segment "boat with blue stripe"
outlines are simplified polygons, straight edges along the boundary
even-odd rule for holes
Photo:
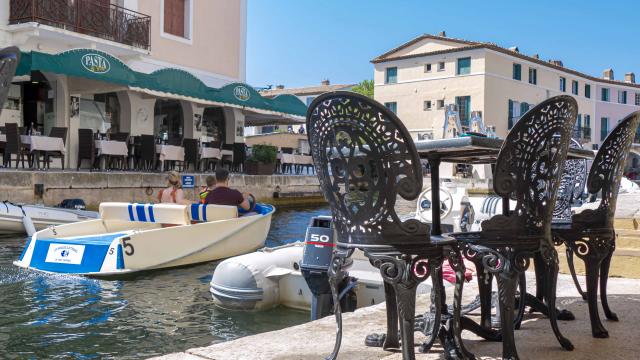
[[[46,272],[96,276],[110,276],[148,270],[173,267],[217,260],[252,252],[264,245],[275,209],[272,205],[257,203],[250,213],[239,214],[237,208],[232,206],[197,204],[190,205],[126,203],[102,203],[99,210],[100,218],[71,224],[52,226],[35,233],[27,243],[20,257],[14,264],[21,267]]]

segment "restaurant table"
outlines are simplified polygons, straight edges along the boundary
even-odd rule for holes
[[[20,135],[20,140],[23,145],[28,145],[30,151],[36,158],[39,164],[39,156],[40,152],[52,151],[59,152],[65,154],[66,151],[64,142],[61,138],[45,136],[33,135]],[[0,142],[6,142],[6,134],[0,134]],[[36,161],[32,164],[35,165]]]
[[[302,155],[290,154],[278,153],[277,155],[277,159],[280,160],[282,164],[307,165],[311,165],[313,164],[313,160],[311,156],[309,155]]]
[[[95,149],[96,147],[98,157],[100,157],[100,168],[104,170],[106,167],[106,156],[122,156],[125,160],[128,155],[128,150],[127,143],[122,141],[104,140],[95,140]]]
[[[168,145],[156,144],[156,152],[159,156],[160,164],[161,168],[159,169],[164,172],[164,161],[184,161],[184,148],[180,146]]]
[[[431,173],[432,214],[431,235],[438,236],[442,235],[440,214],[439,167],[441,162],[476,164],[491,164],[495,163],[503,143],[502,139],[473,136],[455,138],[415,141],[416,148],[421,158],[426,158],[429,162]],[[594,159],[594,152],[590,150],[570,148],[568,154],[568,159]],[[503,215],[509,212],[509,203],[508,199],[503,199]]]
[[[228,158],[231,163],[233,163],[233,150],[223,149],[221,151],[220,149],[221,159],[223,159]]]
[[[200,159],[221,159],[222,155],[221,150],[216,148],[208,147],[200,147]],[[229,150],[224,150],[227,151]]]

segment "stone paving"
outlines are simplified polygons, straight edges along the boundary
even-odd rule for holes
[[[573,311],[577,319],[573,321],[560,321],[559,325],[564,334],[574,343],[575,350],[571,352],[564,351],[557,342],[546,318],[536,314],[526,316],[521,330],[515,332],[519,353],[522,359],[636,359],[640,344],[640,330],[637,326],[640,322],[640,280],[614,278],[609,280],[609,300],[612,310],[618,314],[621,322],[602,321],[612,337],[608,339],[595,339],[591,337],[587,304],[578,295],[569,276],[560,274],[558,285],[558,306]],[[241,359],[276,359],[280,360],[321,359],[329,355],[333,346],[335,327],[333,316],[316,321],[276,331],[246,337],[231,341],[159,357],[164,360],[181,359],[208,359],[212,360]],[[367,333],[384,331],[386,318],[384,303],[344,315],[344,335],[339,359],[374,359],[397,360],[402,358],[400,353],[393,353],[364,346],[364,338]],[[498,359],[501,353],[501,343],[486,342],[465,331],[463,335],[467,348],[482,359]],[[417,354],[417,359],[443,359],[442,349],[437,343],[429,354]],[[465,301],[469,301],[478,292],[475,280],[465,285]],[[428,296],[422,295],[418,297],[417,309],[428,309]],[[528,272],[528,287],[533,286],[533,273]],[[418,342],[423,337],[417,336]],[[449,287],[449,301],[451,296]]]

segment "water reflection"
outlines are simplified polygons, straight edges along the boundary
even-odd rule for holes
[[[238,312],[224,311],[214,307],[208,289],[210,280],[215,264],[211,263],[182,268],[150,272],[118,280],[102,280],[73,276],[38,273],[17,268],[11,264],[21,254],[25,238],[0,238],[0,335],[0,357],[35,358],[75,358],[79,359],[110,358],[138,358],[169,353],[281,328],[307,321],[309,315],[305,312],[281,308],[263,312]],[[303,239],[306,226],[311,216],[328,213],[328,208],[312,209],[279,210],[274,217],[267,242],[268,246],[276,246]]]

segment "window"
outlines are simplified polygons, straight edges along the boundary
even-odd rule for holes
[[[602,88],[601,91],[601,100],[604,101],[609,101],[609,89],[607,88]]]
[[[636,106],[640,106],[640,93],[635,93],[635,104]]]
[[[579,84],[578,86],[578,81],[574,81],[576,80],[572,81],[572,92],[574,95],[578,95],[579,89],[578,91]]]
[[[471,58],[469,57],[465,57],[467,58],[458,58],[457,61],[457,75],[462,75],[471,73],[470,72],[471,62]]]
[[[424,72],[431,72],[432,70],[432,64],[428,63],[430,64],[425,64]]]
[[[621,90],[619,90],[618,93],[618,103],[622,104],[626,104],[627,102],[627,91]]]
[[[392,84],[397,83],[397,67],[389,67],[391,68],[386,68],[385,81],[386,84]]]
[[[395,114],[396,112],[397,114],[397,103],[395,102],[385,102],[384,104],[389,110]]]
[[[560,85],[559,87],[561,92],[566,92],[566,78],[562,77],[560,77]]]
[[[577,114],[577,119],[575,125],[576,128],[579,129],[582,127],[582,114]]]
[[[591,88],[589,84],[585,84],[584,92],[584,96],[587,98],[588,98],[592,97],[590,95],[590,90]]]
[[[459,115],[460,120],[462,126],[469,127],[470,113],[471,113],[470,108],[470,96],[456,96],[455,100]]]
[[[431,110],[432,106],[432,102],[429,100],[425,101],[424,100],[423,106],[423,110],[427,111],[430,110]]]
[[[516,80],[520,81],[521,79],[521,64],[515,64],[514,62],[513,67],[513,74],[512,76],[514,80]]]
[[[522,113],[523,107],[521,103],[510,99],[508,101],[508,128],[511,129],[514,125],[520,118]]]
[[[591,138],[591,130],[590,115],[588,114],[584,114],[584,127],[582,130],[583,138],[587,140],[590,140]]]
[[[531,68],[529,68],[529,72],[528,83],[536,85],[537,83],[537,69]]]
[[[438,65],[438,71],[444,71],[445,69],[445,62],[439,62]]]
[[[164,7],[163,12],[163,32],[175,36],[188,39],[191,37],[190,31],[191,27],[191,15],[190,17],[191,0],[163,0]]]
[[[443,109],[444,107],[444,99],[440,99],[442,100],[437,100],[437,109]]]
[[[601,132],[600,137],[600,141],[604,141],[608,134],[608,125],[609,119],[606,117],[602,117],[600,126]]]

